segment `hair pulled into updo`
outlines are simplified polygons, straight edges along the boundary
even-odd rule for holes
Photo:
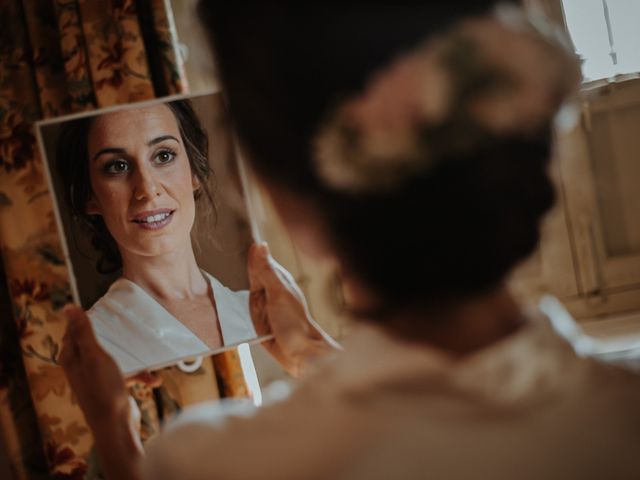
[[[57,138],[55,166],[64,188],[65,200],[75,224],[79,225],[90,233],[92,246],[98,254],[95,267],[99,273],[108,274],[119,271],[122,267],[122,259],[116,242],[110,233],[101,215],[91,215],[87,213],[86,206],[92,195],[89,167],[88,146],[88,139],[91,126],[96,116],[91,116],[69,121],[62,124]],[[192,173],[199,180],[199,188],[193,193],[198,204],[202,199],[208,208],[215,212],[214,195],[214,175],[209,163],[208,136],[189,100],[177,100],[166,103],[175,117]]]
[[[269,21],[253,21],[267,14],[261,8],[208,12],[204,2],[200,5],[211,26],[231,110],[254,169],[270,183],[310,199],[320,214],[343,265],[382,299],[381,308],[417,308],[481,294],[497,287],[516,264],[533,252],[539,240],[540,220],[554,203],[554,190],[547,171],[551,155],[554,116],[579,83],[578,63],[558,42],[535,29],[518,9],[487,14],[489,2],[450,2],[449,6],[412,2],[384,3],[314,6],[305,11],[287,2],[269,2]],[[236,22],[252,27],[250,36]]]
[[[322,204],[329,207],[326,220],[333,231],[344,261],[382,295],[405,304],[477,294],[497,286],[516,263],[534,251],[539,239],[539,219],[553,205],[554,191],[547,173],[554,118],[567,98],[576,91],[580,76],[577,60],[561,44],[541,34],[518,9],[502,9],[494,14],[461,21],[442,34],[435,36],[376,73],[363,92],[339,103],[320,127],[313,143],[312,162],[324,190]],[[402,251],[415,255],[401,263]],[[374,240],[377,234],[384,238],[384,246]],[[376,234],[377,227],[389,232]]]

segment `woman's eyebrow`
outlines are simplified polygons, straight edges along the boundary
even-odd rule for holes
[[[97,160],[97,158],[104,154],[113,153],[117,154],[121,154],[125,153],[125,149],[121,148],[117,148],[112,147],[108,148],[104,148],[100,150],[94,155],[93,160],[93,161]]]
[[[147,146],[152,146],[165,140],[173,140],[179,143],[179,140],[175,137],[171,135],[163,135],[153,139],[147,143]]]
[[[104,154],[123,154],[127,152],[124,148],[110,147],[108,148],[104,148],[100,150],[94,155],[93,159],[94,161],[100,156]],[[175,137],[171,135],[163,135],[150,140],[147,144],[147,146],[152,146],[166,140],[173,140],[179,144],[179,140]]]

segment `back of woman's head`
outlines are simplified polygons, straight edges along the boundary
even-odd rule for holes
[[[482,293],[498,285],[517,262],[532,253],[539,240],[539,221],[554,201],[553,187],[547,175],[554,115],[578,81],[576,62],[557,42],[545,38],[513,9],[504,10],[502,17],[486,15],[492,2],[456,2],[445,4],[402,2],[306,5],[283,2],[262,2],[239,8],[202,2],[201,10],[213,36],[218,61],[234,121],[255,170],[272,185],[303,195],[318,208],[343,263],[390,306],[416,306]]]

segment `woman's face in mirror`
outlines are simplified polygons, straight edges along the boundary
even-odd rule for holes
[[[88,156],[91,185],[93,194],[87,205],[87,213],[102,215],[108,229],[118,244],[122,254],[149,256],[161,255],[190,244],[190,234],[195,218],[194,190],[197,186],[197,181],[193,176],[176,119],[169,107],[164,104],[139,109],[127,110],[102,115],[94,120],[89,131],[88,142]]]

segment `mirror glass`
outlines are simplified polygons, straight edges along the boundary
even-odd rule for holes
[[[115,359],[125,375],[172,365],[185,359],[215,353],[240,344],[259,340],[249,314],[246,257],[252,239],[248,212],[231,130],[220,93],[173,97],[48,120],[37,124],[38,139],[48,172],[49,185],[54,193],[58,226],[63,233],[75,300],[87,310],[100,343]]]

